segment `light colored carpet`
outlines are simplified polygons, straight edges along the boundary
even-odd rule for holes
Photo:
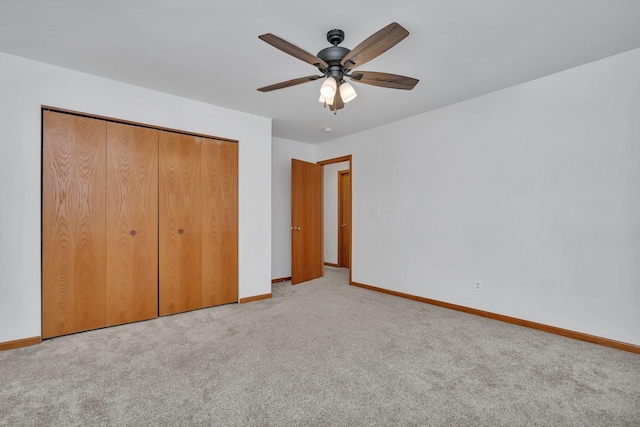
[[[39,345],[0,353],[0,424],[8,426],[33,425],[71,425],[368,426],[526,426],[640,426],[640,355],[624,352],[349,286],[347,270],[326,268],[326,277],[293,287],[288,281],[274,285],[274,299],[242,305],[230,305],[48,340]]]

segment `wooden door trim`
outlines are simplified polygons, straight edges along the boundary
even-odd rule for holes
[[[351,185],[350,178],[351,170],[342,170],[338,172],[338,222],[337,226],[338,240],[338,267],[344,267],[342,262],[344,255],[343,256],[344,244],[343,239],[342,226],[345,222],[349,224],[349,229],[347,230],[349,235],[349,242],[351,235],[351,227],[350,222],[351,218],[347,218],[347,222],[343,216],[343,207],[342,203],[343,199],[343,195],[342,180],[344,175],[349,175],[349,188]],[[351,205],[351,201],[350,190],[349,192],[349,197],[348,204]],[[350,268],[350,263],[348,267]]]
[[[316,162],[318,165],[322,165],[322,166],[330,164],[339,163],[346,161],[349,161],[350,164],[349,169],[351,169],[351,165],[352,155],[346,155],[339,157],[325,160]]]
[[[103,120],[107,122],[111,122],[148,128],[160,131],[165,131],[189,136],[202,137],[223,141],[235,143],[239,143],[238,140],[205,134],[198,133],[177,129],[165,127],[127,120],[94,114],[44,105],[41,106],[42,111],[50,111],[69,114],[78,116]]]

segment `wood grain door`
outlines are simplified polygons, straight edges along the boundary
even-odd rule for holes
[[[351,178],[350,171],[340,171],[338,181],[338,197],[339,211],[338,220],[339,224],[338,237],[338,266],[350,268],[351,224]]]
[[[202,200],[202,307],[209,307],[238,301],[238,143],[205,138],[201,138]]]
[[[202,237],[201,216],[202,212],[201,189],[201,149],[200,138],[161,130],[159,137],[159,271],[159,311],[161,316],[196,309],[202,307]]]
[[[47,338],[97,328],[105,326],[105,274],[106,182],[106,123],[100,120],[55,112],[43,111],[42,217],[42,337]]]
[[[153,318],[158,316],[158,132],[154,129],[110,122],[107,125],[107,244],[106,267],[107,271],[106,292],[106,325],[109,326]]]
[[[292,158],[292,231],[292,284],[296,284],[324,276],[323,260],[323,166],[298,160]]]

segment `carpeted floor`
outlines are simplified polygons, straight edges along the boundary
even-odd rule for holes
[[[624,352],[349,286],[347,269],[326,268],[326,277],[293,287],[289,282],[274,284],[273,299],[242,305],[229,305],[48,340],[37,346],[0,352],[0,426],[61,425],[344,426],[640,426],[640,355]]]

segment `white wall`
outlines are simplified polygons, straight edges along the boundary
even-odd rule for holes
[[[325,252],[324,256],[324,262],[338,264],[338,171],[349,170],[349,161],[336,163],[324,165],[324,247]]]
[[[291,276],[291,158],[315,163],[315,145],[278,138],[272,138],[272,172],[272,241],[271,278],[277,279]]]
[[[622,54],[318,146],[316,160],[353,154],[353,259],[352,272],[354,281],[640,345],[640,48]],[[474,292],[474,280],[482,280],[483,291]],[[379,219],[373,219],[372,211],[379,210]]]
[[[244,297],[269,293],[271,289],[270,281],[271,219],[270,197],[271,169],[271,120],[101,78],[5,54],[0,54],[0,272],[0,342],[41,335],[41,258],[40,253],[41,225],[41,119],[40,106],[44,105],[239,140],[239,296]]]

